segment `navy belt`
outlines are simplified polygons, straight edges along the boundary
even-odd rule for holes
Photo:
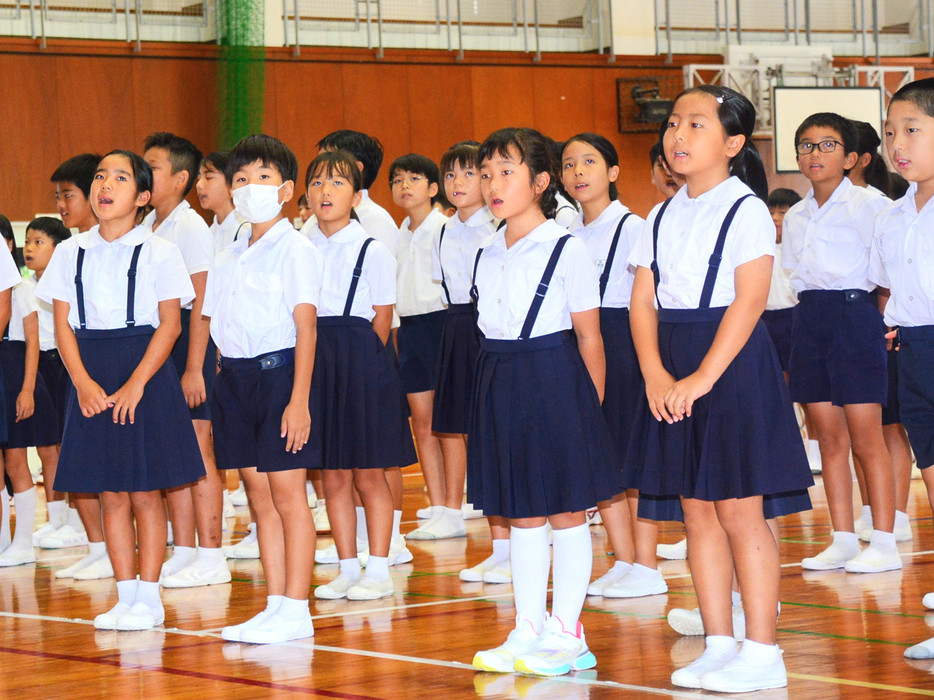
[[[221,369],[234,372],[270,370],[289,365],[294,363],[295,349],[291,347],[251,358],[233,358],[221,357],[219,361]]]
[[[153,335],[155,331],[154,327],[148,324],[140,326],[128,326],[112,329],[73,329],[77,339],[122,338],[149,335]]]
[[[630,314],[629,309],[625,307],[615,308],[617,307],[601,307],[599,311],[600,321],[628,321]]]
[[[473,314],[474,310],[474,305],[470,302],[466,303],[460,304],[450,304],[447,308],[447,313],[450,315],[462,315]]]
[[[348,326],[357,326],[361,327],[372,328],[372,323],[363,317],[351,316],[319,316],[317,319],[317,327],[322,328]]]
[[[491,353],[513,353],[535,351],[559,346],[570,341],[571,331],[566,330],[522,340],[498,340],[481,337],[480,344],[482,350]]]
[[[897,330],[897,341],[902,344],[907,344],[911,341],[929,341],[934,340],[934,325],[923,325],[925,326],[905,327],[899,327]]]
[[[691,323],[697,323],[720,322],[728,307],[712,307],[714,308],[692,309],[676,309],[662,308],[658,309],[658,319],[660,323],[678,324]]]
[[[869,292],[859,289],[848,289],[846,290],[806,290],[798,293],[798,297],[800,302],[825,300],[830,301],[844,301],[848,302],[857,301],[869,301]]]
[[[406,316],[400,316],[400,325],[405,326],[418,323],[423,320],[427,321],[437,317],[446,315],[448,311],[443,309],[438,311],[421,314],[417,314]]]

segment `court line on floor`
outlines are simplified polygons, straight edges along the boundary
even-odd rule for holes
[[[848,686],[902,693],[930,697],[934,697],[934,690],[930,690],[861,681],[839,678],[793,673],[790,672],[786,675],[791,679],[820,682]]]

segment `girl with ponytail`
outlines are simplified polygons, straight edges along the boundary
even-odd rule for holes
[[[652,210],[629,262],[637,267],[630,307],[632,334],[646,386],[647,401],[637,407],[632,436],[623,471],[624,484],[652,497],[680,496],[688,538],[688,554],[706,634],[706,649],[699,659],[671,675],[674,685],[724,692],[745,692],[787,685],[787,676],[775,636],[780,574],[778,550],[765,519],[809,507],[806,490],[813,482],[776,351],[760,318],[768,297],[775,242],[774,227],[766,205],[767,181],[761,159],[751,139],[755,121],[755,108],[745,97],[725,87],[704,86],[684,91],[675,102],[663,139],[666,160],[687,182],[674,197]],[[746,610],[746,639],[737,655],[731,615],[731,563],[735,565]]]

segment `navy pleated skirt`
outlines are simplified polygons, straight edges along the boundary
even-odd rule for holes
[[[432,419],[432,430],[437,433],[464,434],[468,432],[469,411],[476,361],[480,350],[479,335],[473,304],[450,304],[442,331]]]
[[[763,311],[762,320],[775,346],[781,367],[784,372],[788,372],[788,365],[791,352],[792,331],[794,315],[794,306],[783,309]]]
[[[637,404],[641,401],[645,401],[645,388],[631,333],[628,308],[600,308],[600,324],[606,360],[606,375],[604,399],[602,406],[609,430],[618,455],[625,455],[628,449]]]
[[[196,407],[189,409],[191,420],[211,420],[212,393],[217,373],[217,349],[213,339],[209,337],[208,343],[202,367],[202,372],[206,393],[206,400]],[[190,337],[190,329],[191,309],[181,309],[182,331],[172,350],[171,356],[180,379],[186,370]]]
[[[194,482],[205,475],[204,465],[174,363],[168,359],[148,382],[135,413],[135,422],[123,425],[114,422],[112,408],[88,419],[82,415],[75,390],[70,393],[65,422],[65,427],[55,484],[55,490],[75,493],[138,492],[172,488]],[[122,329],[76,331],[82,362],[90,375],[109,395],[125,384],[144,356],[154,332],[150,325]]]
[[[6,449],[11,449],[57,445],[59,441],[59,431],[58,416],[42,375],[37,372],[33,394],[34,402],[34,413],[29,418],[16,422],[16,402],[23,385],[25,375],[26,345],[24,341],[6,340],[0,343],[0,363],[5,381],[5,393],[7,436]]]
[[[521,341],[481,340],[469,423],[468,458],[468,499],[488,516],[527,518],[582,511],[622,492],[619,464],[594,385],[579,352],[567,331]]]
[[[44,381],[48,392],[54,406],[58,430],[58,438],[55,444],[61,444],[65,423],[65,412],[69,396],[72,389],[72,383],[57,348],[45,351],[40,351],[38,370]]]
[[[385,347],[366,318],[354,317],[318,317],[317,347],[312,385],[312,394],[317,410],[316,420],[312,420],[312,434],[309,444],[322,451],[322,469],[356,469],[401,467],[417,462],[407,411],[407,405],[391,340]]]
[[[813,482],[798,426],[773,343],[763,323],[758,322],[749,340],[708,394],[695,401],[691,416],[673,424],[656,421],[646,402],[640,403],[623,471],[624,483],[652,496],[679,496],[709,501],[804,492]],[[726,308],[696,310],[659,310],[659,349],[664,368],[678,380],[696,371],[712,344]]]
[[[763,514],[766,519],[771,519],[800,512],[811,510],[812,505],[807,488],[790,492],[763,496]],[[684,517],[679,497],[660,497],[640,493],[638,505],[638,517],[661,522],[668,521],[684,522]]]

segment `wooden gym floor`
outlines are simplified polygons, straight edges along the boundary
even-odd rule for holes
[[[697,606],[686,562],[661,562],[669,594],[627,601],[587,598],[582,619],[598,663],[596,670],[557,680],[478,674],[469,665],[474,651],[499,644],[514,624],[510,586],[462,583],[457,571],[488,556],[490,538],[484,521],[470,521],[467,539],[409,544],[415,561],[392,570],[396,585],[395,597],[373,602],[311,601],[317,635],[311,640],[266,647],[225,643],[218,637],[221,626],[247,618],[263,606],[265,593],[259,561],[232,562],[233,583],[205,588],[162,591],[167,621],[164,630],[130,633],[94,631],[91,620],[115,601],[113,580],[78,582],[54,580],[53,572],[80,557],[85,550],[41,551],[38,564],[0,570],[0,698],[242,698],[302,696],[348,700],[442,698],[699,698],[715,694],[674,689],[669,673],[702,653],[703,639],[679,637],[664,621],[669,608]],[[803,572],[797,562],[827,546],[830,529],[820,483],[811,491],[816,510],[781,522],[783,572],[779,637],[789,675],[789,688],[738,697],[776,698],[865,698],[934,697],[934,661],[917,662],[904,659],[904,648],[934,635],[934,612],[924,613],[921,596],[934,589],[934,533],[923,485],[914,480],[909,511],[915,534],[913,542],[900,544],[905,570],[875,575]],[[426,503],[420,473],[408,469],[403,531],[414,529],[414,510]],[[593,527],[596,576],[611,566],[604,529]],[[237,520],[229,520],[227,537],[236,542],[246,532],[247,508],[238,508]],[[314,586],[335,576],[336,566],[316,566]],[[680,540],[681,526],[669,523],[662,531],[662,542]],[[319,547],[331,542],[320,536]]]

